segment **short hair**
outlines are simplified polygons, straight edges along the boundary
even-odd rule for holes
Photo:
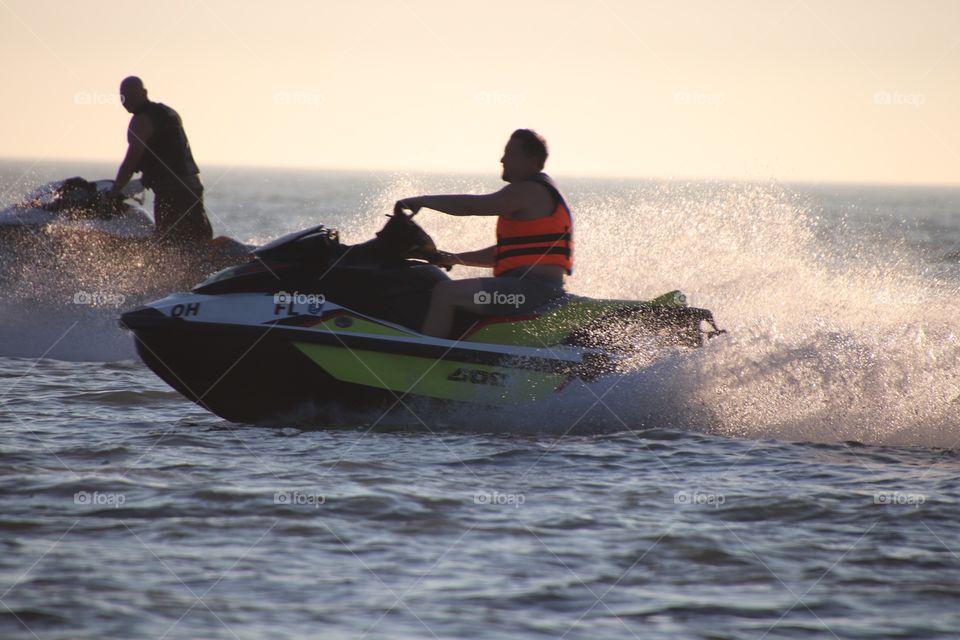
[[[548,150],[546,140],[540,135],[532,129],[518,129],[513,132],[510,139],[517,140],[525,154],[538,160],[541,168],[545,165],[548,155]]]

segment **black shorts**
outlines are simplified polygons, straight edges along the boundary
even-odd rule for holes
[[[203,187],[196,175],[178,180],[165,181],[151,185],[155,195],[154,210],[157,236],[160,242],[178,244],[209,241],[213,238],[212,228],[205,212],[203,200]]]
[[[535,309],[565,294],[562,283],[550,278],[537,274],[523,273],[525,269],[516,269],[496,277],[480,278],[481,291],[475,294],[474,299],[473,311],[485,315],[514,315]]]

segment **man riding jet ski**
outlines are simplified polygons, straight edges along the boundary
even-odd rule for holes
[[[249,262],[220,271],[188,293],[175,294],[123,314],[120,324],[134,333],[137,351],[144,363],[178,392],[215,414],[236,422],[269,423],[322,420],[341,409],[382,410],[415,400],[460,404],[503,405],[532,402],[550,397],[574,380],[592,380],[617,370],[636,349],[694,347],[718,332],[710,311],[687,307],[683,295],[673,291],[650,301],[599,300],[565,294],[510,314],[477,313],[476,308],[458,308],[450,315],[451,339],[422,334],[434,291],[452,281],[437,265],[451,262],[398,203],[392,216],[376,237],[360,245],[341,245],[338,232],[319,226],[286,236],[255,250]]]
[[[494,277],[448,281],[438,284],[433,293],[423,328],[424,334],[449,338],[454,312],[464,310],[483,315],[501,315],[506,311],[503,303],[510,303],[516,312],[535,308],[563,294],[564,276],[573,273],[573,222],[570,210],[553,180],[542,172],[548,155],[546,140],[530,129],[518,129],[511,135],[501,159],[503,180],[510,184],[498,192],[486,195],[455,195],[423,196],[401,200],[401,205],[415,213],[425,207],[453,215],[498,216],[495,245],[482,250],[456,254],[443,254],[441,259],[445,265],[459,264],[493,269]]]

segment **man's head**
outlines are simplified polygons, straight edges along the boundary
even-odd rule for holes
[[[146,90],[141,79],[135,76],[129,76],[122,81],[120,87],[120,92],[121,100],[125,109],[130,113],[134,113],[144,104],[148,102]]]
[[[534,131],[529,129],[517,129],[511,136],[506,146],[501,162],[503,168],[502,179],[507,182],[514,182],[528,179],[543,170],[548,154],[546,140]]]

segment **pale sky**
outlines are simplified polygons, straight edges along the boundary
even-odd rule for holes
[[[125,75],[141,75],[152,99],[171,105],[182,115],[198,164],[497,173],[503,144],[513,128],[533,127],[547,138],[552,151],[547,169],[555,174],[841,182],[960,183],[960,2],[770,0],[654,2],[465,2],[421,0],[330,2],[165,1],[148,7],[139,3],[0,0],[1,157],[121,161],[129,116],[118,103],[117,86]]]

